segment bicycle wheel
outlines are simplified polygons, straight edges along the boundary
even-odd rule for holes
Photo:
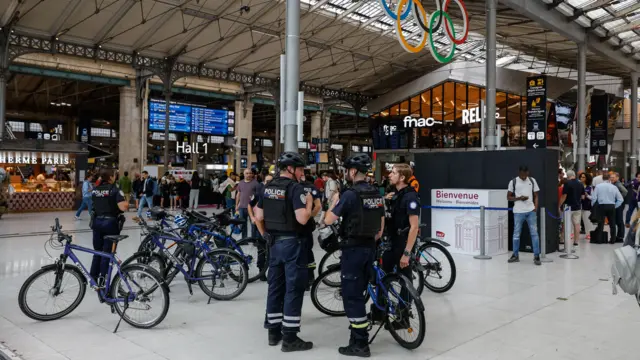
[[[456,279],[456,268],[455,263],[451,255],[445,247],[437,243],[431,242],[427,242],[420,247],[418,251],[420,264],[425,268],[424,277],[424,281],[427,288],[436,293],[442,293],[447,291],[453,287]]]
[[[162,322],[168,311],[170,304],[169,291],[161,276],[157,271],[150,267],[142,264],[132,263],[128,265],[120,267],[120,271],[116,274],[110,285],[111,298],[117,301],[112,306],[125,322],[134,327],[147,329],[155,326]],[[125,297],[129,297],[128,302],[128,306],[125,310]]]
[[[166,271],[166,262],[163,256],[162,256],[157,253],[151,252],[147,250],[143,252],[138,252],[134,254],[123,262],[120,266],[125,266],[131,264],[141,264],[149,266],[155,270],[160,274],[164,275]]]
[[[267,270],[268,250],[264,241],[258,238],[243,238],[235,243],[241,248],[245,258],[248,269],[248,282],[251,283],[257,280],[261,277],[264,276]]]
[[[143,240],[141,241],[137,252],[151,251],[152,252],[157,250],[157,246],[156,245],[153,241],[153,236],[149,234],[145,236]]]
[[[425,285],[425,276],[424,272],[419,269],[420,265],[416,264],[415,263],[412,267],[412,279],[414,288],[415,288],[419,295],[422,295]]]
[[[341,250],[337,249],[337,250],[330,252],[325,253],[320,262],[318,268],[318,273],[321,274],[325,272],[332,265],[340,263]],[[326,279],[327,282],[326,285],[331,286],[340,286],[335,283],[331,283],[331,279]]]
[[[311,287],[310,294],[312,302],[317,309],[322,313],[331,316],[345,316],[345,312],[343,302],[341,285],[340,281],[341,277],[340,267],[336,267],[322,273],[316,279]],[[338,284],[336,285],[329,285],[331,284]]]
[[[26,280],[19,291],[18,300],[21,311],[27,316],[32,319],[42,321],[48,321],[58,319],[67,315],[73,311],[82,301],[86,292],[86,279],[77,267],[70,265],[65,265],[64,269],[58,270],[58,265],[54,264],[45,266],[34,273]],[[44,298],[43,305],[44,309],[40,310],[35,306],[40,302],[36,298]],[[59,283],[59,287],[56,289],[55,283]]]
[[[196,267],[195,274],[200,287],[203,291],[208,296],[217,300],[230,300],[235,298],[241,294],[246,288],[248,281],[248,269],[242,258],[235,252],[228,249],[215,249],[210,252],[199,261]],[[226,292],[227,288],[232,291]]]
[[[386,305],[385,327],[391,334],[394,339],[403,347],[409,349],[416,349],[421,345],[424,339],[426,331],[426,322],[424,312],[424,308],[417,292],[407,278],[393,273],[385,276],[382,281],[387,293],[380,292],[381,301]]]

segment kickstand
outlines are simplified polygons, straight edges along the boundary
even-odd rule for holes
[[[371,338],[369,342],[369,345],[372,344],[372,343],[383,326],[384,324],[384,320],[380,325],[376,332],[374,334]]]
[[[127,297],[124,298],[124,308],[119,320],[113,332],[114,334],[116,333],[125,314],[125,313],[129,306],[129,295],[132,293],[127,294]],[[117,306],[117,303],[116,305],[113,306]]]
[[[207,304],[207,305],[211,305],[210,304],[212,298],[212,294],[214,290],[215,284],[213,280],[212,281],[212,285],[211,292],[209,294],[209,298]]]

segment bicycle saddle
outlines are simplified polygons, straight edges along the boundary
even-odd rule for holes
[[[103,237],[105,238],[103,239],[108,240],[113,242],[117,242],[116,243],[129,237],[128,235],[108,235]]]

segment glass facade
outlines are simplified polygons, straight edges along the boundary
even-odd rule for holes
[[[479,107],[481,100],[485,100],[486,92],[484,88],[461,82],[447,81],[413,96],[372,115],[371,124],[373,142],[376,149],[452,148],[460,148],[481,147],[481,127]],[[512,146],[525,146],[526,118],[526,98],[520,95],[497,91],[496,102],[496,123],[501,129],[501,145],[505,147]],[[431,119],[419,126],[405,127],[405,117],[416,119]]]

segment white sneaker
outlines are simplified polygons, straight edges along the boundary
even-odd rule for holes
[[[78,216],[74,216],[74,219],[77,220],[81,220]]]

